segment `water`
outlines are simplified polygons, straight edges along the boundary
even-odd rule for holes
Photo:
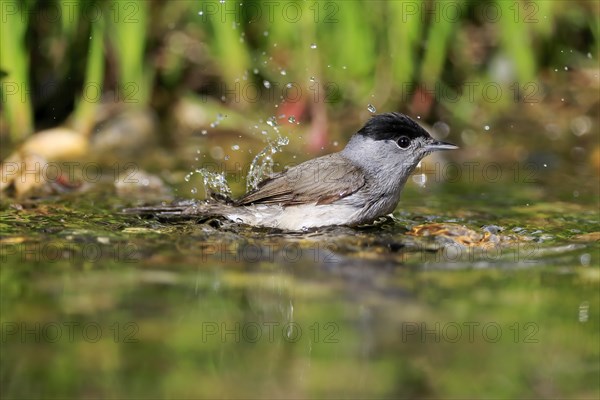
[[[202,179],[203,186],[205,190],[205,194],[206,198],[231,197],[231,189],[228,184],[224,172],[216,173],[218,172],[212,172],[204,168],[198,168],[185,175],[184,179],[186,182],[190,182],[194,174],[198,174]],[[197,189],[194,188],[192,194],[197,193]]]
[[[451,394],[459,398],[466,388],[477,398],[493,393],[507,397],[568,397],[586,392],[598,373],[599,258],[597,209],[594,202],[572,205],[512,184],[501,188],[512,196],[481,198],[479,193],[491,193],[493,187],[480,184],[452,185],[433,182],[424,189],[409,184],[393,220],[384,219],[375,226],[356,229],[341,227],[290,234],[250,228],[232,223],[164,222],[116,213],[127,202],[105,188],[67,201],[38,201],[21,210],[2,203],[2,279],[0,283],[3,338],[2,371],[8,381],[29,383],[2,389],[17,397],[40,397],[51,391],[65,397],[82,397],[91,390],[102,397],[141,397],[160,392],[166,397],[257,397],[280,392],[279,398],[296,398],[298,393],[324,398],[342,395],[375,398],[428,398]],[[447,231],[443,236],[420,236],[407,233],[429,223],[428,233]],[[467,229],[449,228],[448,221]],[[525,199],[534,205],[525,209]]]
[[[271,116],[267,118],[266,123],[276,135],[276,139],[267,139],[267,145],[255,155],[249,167],[246,178],[246,191],[250,191],[258,187],[259,183],[273,174],[273,168],[274,164],[273,155],[282,151],[283,147],[289,144],[289,138],[281,135],[276,116]],[[215,172],[205,168],[197,168],[189,172],[184,177],[184,182],[190,182],[194,174],[198,174],[202,177],[202,181],[205,192],[205,197],[219,200],[223,198],[231,198],[232,191],[227,181],[225,171],[219,172]],[[218,114],[216,119],[210,126],[215,127],[227,116],[222,114]],[[234,151],[238,151],[241,148],[239,144],[234,144],[229,147]],[[287,118],[289,123],[298,123],[293,115]],[[226,161],[230,159],[228,155],[221,156],[220,153],[218,158],[222,158]],[[193,195],[197,194],[197,187],[190,190]],[[268,135],[268,131],[261,129],[261,135]],[[220,150],[219,153],[223,150],[220,146],[215,146]],[[203,136],[207,130],[202,130]],[[260,128],[256,124],[255,129]],[[195,160],[200,159],[196,156]]]
[[[167,398],[337,398],[341,397],[388,398],[486,398],[595,398],[598,392],[600,296],[600,230],[597,175],[578,150],[587,125],[581,121],[565,129],[572,144],[550,162],[539,147],[517,162],[493,158],[496,152],[476,145],[485,130],[461,128],[449,121],[449,141],[461,142],[461,150],[426,158],[416,175],[409,179],[394,215],[358,228],[336,227],[289,232],[250,227],[209,217],[154,219],[119,213],[126,205],[160,204],[161,200],[119,195],[111,184],[91,186],[90,191],[22,202],[3,196],[0,200],[0,319],[2,330],[2,393],[6,398],[64,397],[139,398],[157,395]],[[276,115],[255,127],[256,136],[218,135],[207,148],[231,149],[232,160],[250,168],[241,172],[246,179],[234,179],[230,163],[220,171],[195,170],[174,179],[176,192],[190,198],[189,185],[204,185],[208,195],[233,196],[252,189],[275,169],[274,155],[283,166],[309,157],[297,148],[281,151],[288,141]],[[477,127],[489,123],[494,132],[532,132],[533,128],[482,120]],[[185,142],[171,153],[174,159],[196,148]],[[505,141],[503,157],[520,149]],[[500,167],[502,178],[494,178],[488,165]],[[264,138],[268,145],[254,155],[246,150],[260,147]],[[521,141],[531,136],[517,133]]]
[[[274,164],[273,155],[279,152],[281,152],[283,147],[289,144],[289,138],[279,135],[274,141],[270,141],[265,148],[255,155],[250,165],[246,179],[246,190],[248,192],[257,188],[259,183],[273,174],[273,168]],[[271,125],[275,127],[277,125]]]

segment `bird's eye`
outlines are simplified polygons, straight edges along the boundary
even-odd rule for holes
[[[405,149],[409,147],[410,145],[410,140],[407,136],[403,136],[399,138],[397,142],[399,147],[403,149]]]

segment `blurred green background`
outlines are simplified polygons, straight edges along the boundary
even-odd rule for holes
[[[598,2],[592,1],[377,1],[315,2],[199,1],[3,1],[0,67],[2,71],[2,140],[15,143],[42,128],[66,124],[87,135],[98,121],[98,106],[112,104],[121,107],[149,107],[161,116],[162,136],[175,136],[176,108],[184,97],[198,100],[209,110],[213,101],[247,115],[296,114],[297,120],[312,120],[321,131],[323,114],[342,120],[371,103],[379,110],[402,110],[432,121],[444,116],[481,127],[500,113],[543,102],[547,108],[560,106],[549,101],[553,91],[548,85],[573,82],[579,74],[598,65]],[[270,92],[263,82],[270,82]]]
[[[437,135],[447,137],[465,148],[462,158],[525,164],[531,162],[541,169],[547,159],[557,159],[552,165],[592,173],[600,168],[600,148],[597,142],[598,95],[599,10],[597,1],[347,1],[343,2],[173,1],[2,1],[2,28],[0,56],[2,107],[0,125],[3,159],[22,146],[51,160],[96,157],[107,163],[132,159],[154,172],[162,168],[190,170],[198,148],[205,160],[248,165],[264,143],[280,132],[264,123],[271,119],[284,127],[291,144],[287,149],[302,158],[339,149],[351,134],[369,117],[368,104],[379,112],[403,111],[427,125]],[[34,132],[59,126],[68,128],[72,136],[30,144],[22,144]],[[141,160],[133,156],[146,147],[168,150],[164,157],[146,156]],[[244,190],[233,183],[235,195]],[[76,146],[71,138],[78,134],[80,141]]]

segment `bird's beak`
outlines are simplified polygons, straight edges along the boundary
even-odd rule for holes
[[[458,149],[459,147],[453,144],[447,142],[439,141],[434,139],[429,143],[425,145],[425,149],[428,151],[451,150]]]

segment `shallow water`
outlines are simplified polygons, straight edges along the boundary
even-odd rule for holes
[[[2,322],[2,393],[9,397],[39,397],[50,393],[65,397],[128,398],[148,396],[174,398],[257,398],[324,398],[346,396],[365,398],[474,397],[594,397],[598,395],[599,356],[599,232],[597,187],[592,178],[583,177],[560,186],[478,182],[432,183],[423,188],[410,184],[394,216],[360,228],[335,227],[298,233],[252,228],[218,220],[162,221],[119,213],[132,202],[105,190],[26,203],[2,200],[1,318]],[[578,198],[572,199],[573,187],[578,187]]]

